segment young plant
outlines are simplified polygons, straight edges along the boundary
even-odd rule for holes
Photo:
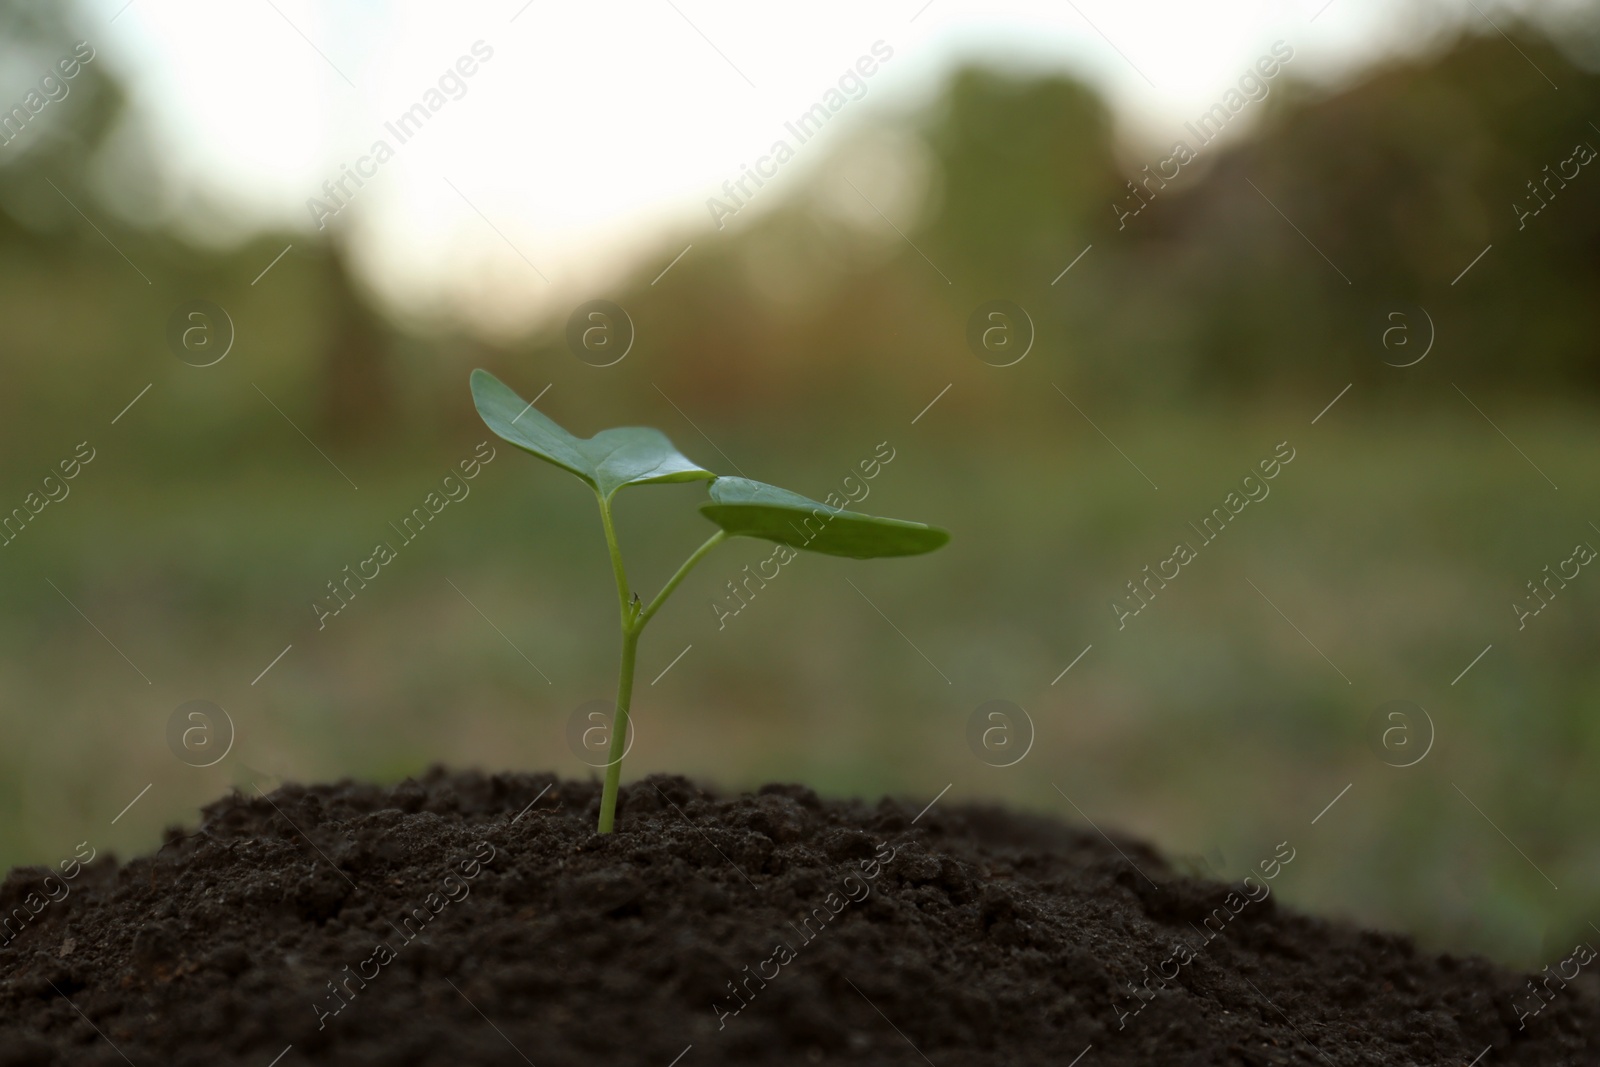
[[[716,546],[733,535],[765,539],[803,550],[855,558],[917,555],[937,549],[950,540],[947,531],[919,523],[872,516],[825,505],[784,489],[740,477],[719,476],[684,457],[658,429],[638,427],[611,428],[585,440],[572,435],[488,372],[480,369],[472,372],[470,383],[476,409],[489,428],[505,441],[577,476],[594,490],[616,582],[620,615],[621,657],[615,712],[597,832],[612,832],[627,732],[637,646],[642,631],[693,568]],[[687,558],[651,601],[645,604],[629,585],[612,519],[612,499],[618,490],[633,485],[709,481],[709,500],[699,510],[719,528]]]

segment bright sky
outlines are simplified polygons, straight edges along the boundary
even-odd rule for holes
[[[1009,67],[1071,71],[1106,92],[1128,134],[1166,144],[1279,38],[1294,47],[1293,74],[1329,79],[1387,56],[1427,47],[1444,26],[1510,27],[1521,4],[1508,0],[1019,0],[980,3],[955,0],[809,0],[805,3],[734,3],[727,0],[474,0],[445,4],[423,0],[332,4],[301,0],[93,0],[79,31],[127,78],[141,112],[152,119],[171,189],[158,205],[134,196],[113,159],[100,179],[133,217],[166,216],[202,239],[226,242],[267,224],[313,229],[307,198],[315,197],[348,166],[373,174],[328,224],[345,231],[367,276],[398,307],[443,314],[493,329],[514,327],[602,290],[621,262],[667,263],[685,244],[719,240],[705,201],[786,133],[783,126],[818,101],[878,40],[893,51],[821,135],[802,146],[728,229],[737,228],[825,156],[854,119],[923,102],[955,64],[977,57]],[[405,144],[384,127],[415,104],[445,99]],[[475,69],[455,83],[447,73],[481,41]],[[382,164],[361,161],[380,138],[395,152]],[[426,99],[446,76],[446,95]]]

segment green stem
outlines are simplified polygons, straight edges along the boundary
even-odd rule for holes
[[[622,760],[626,753],[630,706],[637,646],[641,630],[625,625],[623,630],[621,659],[616,707],[598,825],[598,833],[607,834],[613,831]]]
[[[605,534],[616,581],[623,626],[625,630],[630,625],[630,593],[624,566],[612,519],[609,500],[596,491]]]
[[[699,561],[729,536],[720,529],[691,554],[648,606],[637,612],[632,611],[623,568],[606,500],[601,498],[601,510],[617,580],[621,610],[622,645],[616,706],[598,824],[598,834],[613,833],[622,762],[627,750],[627,736],[638,641],[645,626]]]
[[[671,594],[700,560],[716,546],[728,537],[726,531],[719,529],[688,558],[639,616],[636,625],[640,630],[661,607]]]

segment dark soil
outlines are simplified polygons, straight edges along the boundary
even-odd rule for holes
[[[1600,1064],[1600,996],[1588,974],[1535,1000],[1526,978],[1481,960],[1419,953],[1406,938],[1300,916],[1278,907],[1264,875],[1234,887],[1179,876],[1148,848],[1036,818],[942,802],[912,824],[922,805],[823,801],[802,786],[769,786],[756,795],[716,797],[679,778],[653,778],[626,787],[617,835],[593,834],[599,787],[545,777],[435,773],[391,788],[349,783],[219,800],[193,834],[174,831],[158,854],[121,865],[103,855],[62,886],[0,952],[0,1067],[345,1064],[651,1065],[868,1063],[925,1065],[1439,1065],[1545,1064]],[[5,914],[40,904],[46,868],[17,868],[0,888]],[[1544,1004],[1520,1030],[1517,1012]]]

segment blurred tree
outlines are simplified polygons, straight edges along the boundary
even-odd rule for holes
[[[1282,74],[1258,110],[1262,123],[1243,137],[1210,144],[1134,218],[1120,222],[1112,204],[1129,201],[1129,182],[1171,151],[1171,144],[1116,147],[1107,108],[1090,89],[1059,75],[1031,76],[973,68],[957,73],[917,126],[932,165],[927,195],[906,241],[876,217],[868,220],[888,241],[876,247],[817,206],[851,168],[847,144],[785,205],[721,234],[716,251],[676,269],[669,298],[646,271],[617,299],[662,315],[651,349],[677,379],[693,381],[726,403],[760,394],[793,398],[819,394],[848,373],[848,395],[864,400],[878,389],[922,395],[929,377],[902,372],[931,365],[963,382],[967,398],[996,389],[1038,390],[1036,367],[1089,380],[1105,391],[1176,401],[1202,391],[1235,397],[1286,389],[1320,389],[1336,378],[1400,390],[1450,380],[1491,382],[1529,391],[1600,387],[1594,340],[1600,327],[1600,167],[1568,164],[1580,142],[1600,149],[1600,80],[1529,28],[1512,35],[1464,36],[1433,53],[1393,62],[1350,86],[1320,91]],[[1003,384],[966,353],[962,332],[975,306],[996,297],[1027,307],[1039,336],[1038,356]],[[1401,352],[1382,346],[1393,311],[1402,311],[1417,347]],[[1427,333],[1424,309],[1438,336],[1433,358],[1404,374],[1391,365],[1420,353]],[[1051,281],[1091,243],[1094,254],[1057,288]],[[1551,182],[1539,215],[1518,214],[1538,206],[1529,182]],[[1457,284],[1454,279],[1492,242],[1494,249]],[[763,284],[782,262],[790,266],[783,284]]]
[[[916,143],[926,175],[897,201],[863,206],[861,188],[879,195],[852,140],[688,254],[659,285],[651,284],[683,246],[673,242],[605,294],[630,310],[639,336],[623,370],[699,406],[754,413],[779,405],[921,403],[949,381],[961,383],[949,403],[1046,392],[1052,380],[1176,403],[1202,390],[1236,396],[1350,380],[1402,389],[1437,374],[1534,390],[1600,388],[1595,291],[1600,265],[1600,167],[1567,165],[1579,141],[1600,148],[1600,80],[1526,28],[1513,36],[1464,37],[1436,53],[1396,62],[1338,90],[1314,90],[1280,75],[1246,136],[1212,144],[1138,216],[1121,225],[1113,208],[1145,165],[1165,157],[1171,145],[1117,145],[1105,103],[1069,77],[960,70],[927,113],[865,129],[866,139]],[[85,66],[64,103],[52,105],[0,152],[0,314],[7,323],[7,383],[40,421],[82,385],[87,360],[147,380],[167,314],[196,295],[251,309],[251,350],[286,400],[330,443],[370,438],[396,426],[400,403],[434,406],[436,365],[399,362],[400,337],[353,276],[346,251],[304,234],[262,239],[222,253],[189,247],[175,236],[125,225],[98,205],[84,176],[122,116],[124,96],[103,59]],[[0,69],[28,83],[71,47],[71,6],[50,0],[0,0]],[[1023,303],[1037,325],[1038,351],[1017,373],[997,375],[967,352],[964,329],[978,303],[998,297]],[[1404,376],[1385,366],[1384,313],[1400,305],[1426,307],[1438,330],[1436,356]],[[499,357],[535,355],[583,376],[554,322]],[[240,438],[277,416],[244,391],[218,431]],[[296,252],[260,289],[249,283],[290,239]],[[1092,243],[1094,252],[1057,286],[1062,270]],[[1457,284],[1454,279],[1491,242],[1494,248]],[[412,345],[438,351],[441,338]]]
[[[321,410],[320,420],[328,439],[345,442],[392,437],[395,432],[393,334],[352,276],[346,253],[334,242],[325,256],[317,256],[312,262],[326,278],[318,293],[325,302],[326,328],[319,346]]]
[[[273,360],[267,375],[289,378],[291,407],[310,407],[317,436],[338,444],[394,432],[394,333],[353,275],[345,250],[308,234],[258,237],[223,252],[195,246],[155,225],[130,225],[95,196],[92,162],[108,151],[114,135],[133,134],[119,147],[138,155],[137,138],[148,126],[128,123],[127,96],[104,57],[97,54],[66,83],[66,93],[30,116],[0,149],[0,318],[7,322],[5,392],[29,398],[30,420],[7,419],[0,432],[31,441],[63,408],[83,402],[82,388],[128,370],[147,381],[152,369],[173,373],[183,369],[165,353],[165,319],[181,302],[204,296],[250,321],[250,349]],[[0,80],[15,97],[0,100],[2,117],[75,49],[74,6],[55,0],[0,0]],[[250,392],[212,396],[215,444],[242,440],[279,417]],[[273,278],[273,286],[253,289],[252,279],[292,239],[297,253]],[[153,164],[136,168],[161,182],[163,168]]]
[[[1004,294],[1036,289],[1061,269],[1063,251],[1082,249],[1090,230],[1099,230],[1122,186],[1114,160],[1111,121],[1104,102],[1084,85],[1064,77],[1025,77],[969,67],[955,76],[923,128],[937,174],[925,224],[933,259],[968,283],[965,288]]]
[[[44,219],[65,223],[65,217],[53,210],[43,215],[34,207],[44,194],[55,198],[41,176],[76,188],[90,158],[104,143],[123,113],[127,99],[103,62],[82,63],[75,77],[66,82],[67,94],[62,100],[48,103],[37,115],[29,115],[23,101],[29,92],[37,92],[39,78],[56,72],[56,61],[71,54],[75,37],[68,6],[56,0],[0,0],[0,70],[4,70],[6,91],[15,97],[0,100],[0,118],[10,117],[14,108],[20,108],[27,121],[14,119],[4,132],[6,143],[0,145],[0,246],[23,245],[31,252],[41,251],[60,227],[41,224]]]
[[[1583,142],[1600,149],[1600,131],[1589,122],[1600,110],[1600,80],[1525,30],[1513,46],[1499,37],[1465,37],[1442,54],[1396,64],[1347,89],[1324,96],[1295,85],[1274,92],[1263,129],[1215,159],[1201,180],[1150,210],[1149,225],[1131,229],[1131,255],[1144,263],[1151,285],[1131,290],[1132,304],[1113,313],[1181,316],[1199,347],[1198,375],[1231,388],[1259,388],[1348,374],[1370,384],[1396,384],[1381,342],[1386,309],[1425,306],[1440,332],[1440,358],[1418,368],[1417,376],[1446,365],[1460,380],[1491,380],[1526,391],[1600,385],[1594,354],[1600,307],[1592,298],[1600,271],[1600,166],[1552,183],[1549,207],[1538,217],[1520,219],[1515,205],[1540,206],[1528,182],[1541,182]],[[1494,249],[1457,283],[1460,273],[1491,243]]]

